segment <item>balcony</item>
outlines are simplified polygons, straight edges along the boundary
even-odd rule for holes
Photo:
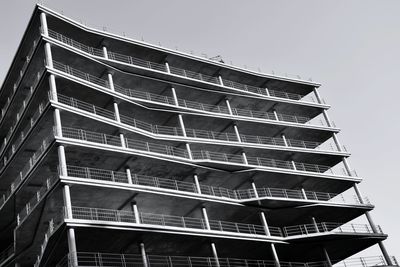
[[[246,266],[269,267],[276,267],[276,263],[272,260],[243,259],[235,258],[218,258],[218,265],[215,258],[211,257],[172,256],[158,255],[146,255],[145,259],[147,262],[148,266],[188,267],[241,267]],[[139,254],[118,254],[106,253],[84,252],[78,252],[76,260],[72,254],[66,255],[55,267],[75,267],[74,262],[78,262],[78,266],[93,267],[120,266],[134,266],[143,267],[143,257]],[[382,256],[374,256],[372,257],[350,258],[343,261],[333,261],[335,267],[361,267],[384,266],[388,266]],[[280,261],[280,267],[327,267],[329,266],[328,262],[288,262]],[[398,266],[398,265],[394,257],[392,257],[393,265],[391,266]]]
[[[160,72],[206,83],[235,90],[241,92],[252,95],[261,96],[275,100],[284,99],[299,102],[319,104],[317,100],[308,96],[263,88],[239,83],[225,79],[220,79],[219,77],[211,76],[175,67],[148,61],[115,52],[108,51],[106,58],[103,50],[85,45],[54,31],[49,29],[49,37],[71,47],[72,47],[92,56],[100,57],[106,59],[154,71]]]
[[[349,176],[344,169],[336,170],[329,166],[325,166],[321,165],[279,160],[267,158],[263,158],[250,156],[244,157],[240,155],[208,151],[204,150],[187,152],[188,150],[176,147],[127,138],[124,139],[124,144],[122,144],[120,137],[96,132],[87,131],[82,129],[76,128],[62,127],[62,134],[64,138],[73,139],[88,142],[107,145],[114,146],[134,152],[138,151],[163,157],[173,158],[200,164],[212,163],[219,164],[229,164],[233,166],[239,166],[252,168],[263,167],[275,170],[282,172],[299,173],[316,174],[324,176],[331,176],[353,178],[355,176]]]
[[[127,184],[171,190],[186,193],[191,193],[232,200],[241,203],[262,198],[271,198],[289,200],[299,200],[317,202],[324,202],[344,204],[355,205],[372,206],[366,197],[361,204],[356,196],[346,197],[344,195],[331,193],[308,191],[294,190],[278,188],[256,188],[257,192],[252,189],[244,189],[234,190],[221,187],[217,187],[201,184],[197,187],[195,183],[185,182],[174,179],[169,179],[132,173],[129,178],[127,172],[120,172],[102,169],[82,167],[79,166],[67,165],[67,169],[68,177],[72,177],[93,180]]]
[[[233,108],[230,111],[227,107],[196,102],[178,98],[178,103],[175,103],[175,99],[171,97],[146,92],[123,87],[117,84],[114,84],[114,88],[115,92],[119,93],[125,97],[127,96],[131,99],[138,100],[145,100],[155,104],[161,104],[176,108],[184,108],[192,110],[213,113],[217,115],[231,116],[235,118],[264,120],[265,121],[274,121],[282,123],[289,123],[299,125],[307,125],[326,128],[331,128],[325,120],[316,118],[311,118],[303,116],[299,116],[269,112],[263,112],[252,110]],[[54,69],[89,83],[99,86],[104,90],[110,92],[110,86],[108,81],[73,68],[57,61],[53,61],[53,65]],[[330,122],[333,126],[334,122]]]

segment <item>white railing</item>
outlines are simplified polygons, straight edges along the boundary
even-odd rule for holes
[[[247,118],[252,118],[275,121],[286,122],[300,124],[306,124],[318,126],[330,127],[325,120],[300,116],[268,112],[250,110],[244,109],[232,108],[232,116]],[[159,103],[167,104],[176,106],[174,99],[168,96],[158,95],[146,92],[128,89],[114,83],[114,89],[118,92],[127,96],[142,99]],[[59,62],[53,61],[54,68],[61,71],[78,78],[84,80],[102,87],[110,89],[108,81],[99,78],[90,74],[81,71]],[[178,99],[178,106],[182,107],[227,115],[230,114],[229,110],[226,106],[211,105],[188,100]]]
[[[257,195],[256,195],[253,189],[244,189],[234,190],[221,187],[216,187],[203,184],[200,184],[200,193],[197,189],[195,183],[185,182],[175,179],[170,179],[131,173],[131,179],[129,179],[127,173],[101,169],[67,165],[67,170],[68,176],[72,177],[90,179],[104,181],[139,185],[185,192],[196,193],[218,197],[239,200],[249,200],[257,198],[257,196],[261,198],[266,197],[302,200],[338,202],[339,203],[363,205],[371,205],[366,199],[362,204],[355,196],[352,198],[346,198],[342,195],[323,192],[305,191],[305,196],[301,190],[296,190],[277,188],[257,188]]]
[[[169,66],[170,73],[165,64],[157,63],[114,52],[108,51],[107,54],[108,59],[144,68],[173,74],[178,76],[214,84],[231,88],[254,94],[262,95],[269,97],[287,99],[305,102],[310,102],[319,103],[316,99],[303,95],[274,90],[243,84],[225,79],[222,79],[222,85],[218,77],[208,75],[171,66]],[[67,45],[75,48],[89,54],[100,57],[105,57],[104,52],[100,49],[87,46],[52,30],[48,30],[50,37],[59,41]]]
[[[230,163],[253,166],[269,167],[273,168],[289,170],[324,174],[325,173],[342,176],[349,176],[345,170],[342,170],[343,173],[335,171],[332,167],[328,166],[287,161],[265,158],[247,156],[247,164],[244,157],[240,155],[201,150],[199,151],[191,151],[192,160],[199,162],[206,160],[216,162]],[[125,138],[125,142],[126,148],[136,150],[154,153],[186,159],[190,159],[189,154],[187,150],[172,146],[154,143],[151,143],[140,140]],[[69,138],[92,142],[122,147],[120,137],[111,135],[74,128],[63,127],[63,133],[64,137]]]
[[[145,259],[148,266],[189,267],[241,267],[246,266],[269,267],[276,267],[275,261],[271,260],[243,259],[237,258],[218,258],[218,266],[215,258],[211,257],[174,256],[156,255],[146,255]],[[76,257],[72,254],[68,254],[60,260],[56,267],[72,267],[74,262],[78,262],[78,266],[96,267],[117,266],[135,266],[142,267],[144,266],[142,254],[120,254],[93,252],[77,252]],[[388,266],[382,256],[374,256],[370,257],[350,258],[343,261],[333,260],[335,267],[361,267],[384,266]],[[283,267],[327,267],[329,266],[328,262],[321,261],[319,262],[288,262],[280,261],[279,264]],[[394,266],[398,266],[397,261],[393,260]]]

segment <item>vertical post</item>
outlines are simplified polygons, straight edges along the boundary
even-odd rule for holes
[[[308,199],[306,193],[305,189],[302,187],[301,190],[303,198],[306,200]]]
[[[215,243],[211,243],[211,246],[212,252],[215,262],[216,267],[220,267],[219,259],[218,256],[216,248]]]
[[[200,184],[198,179],[198,175],[196,174],[194,174],[193,177],[194,180],[197,193],[202,194]]]
[[[229,99],[227,98],[225,98],[225,102],[230,115],[233,115],[232,109],[230,103]]]
[[[70,193],[70,189],[69,185],[65,184],[63,187],[63,194],[65,209],[65,215],[67,219],[73,219],[72,207],[72,203]]]
[[[352,172],[349,164],[347,160],[347,158],[343,157],[342,161],[345,168],[346,172],[348,176],[352,176]]]
[[[68,228],[67,234],[68,244],[69,254],[74,267],[77,266],[78,266],[78,259],[77,254],[76,241],[74,228]]]
[[[60,137],[62,137],[62,127],[60,114],[60,110],[56,108],[54,111],[54,116],[55,132],[55,136]]]
[[[171,90],[174,101],[176,106],[179,106],[179,104],[175,88],[171,87]]]
[[[247,157],[245,152],[244,151],[240,154],[242,154],[243,163],[246,165],[248,165],[248,162]]]
[[[126,148],[126,144],[124,134],[122,133],[119,134],[120,138],[121,146],[122,148]]]
[[[318,88],[314,88],[314,90],[313,90],[318,103],[322,104],[323,102],[322,103],[322,98],[321,98],[317,89]]]
[[[68,176],[67,169],[66,159],[64,146],[63,145],[59,145],[61,146],[58,146],[59,169],[61,177],[62,176]]]
[[[171,73],[169,63],[167,62],[165,62],[166,71],[167,73]]]
[[[224,86],[223,80],[221,76],[219,74],[218,76],[218,80],[221,86]]]
[[[129,184],[133,184],[131,172],[129,168],[126,168],[126,172],[128,183]]]
[[[323,115],[325,119],[326,123],[328,127],[332,127],[332,124],[330,119],[326,110],[323,110]]]
[[[274,108],[273,113],[276,121],[279,121],[279,117],[278,114]]]
[[[103,49],[103,57],[106,59],[108,59],[108,52],[106,47],[104,45],[102,49]]]
[[[120,117],[119,108],[117,103],[115,101],[113,104],[114,109],[115,119],[117,122],[121,122]]]
[[[186,130],[183,119],[183,116],[180,114],[178,114],[179,124],[182,131],[184,137],[187,137]]]
[[[258,198],[259,198],[258,192],[254,181],[252,181],[251,184],[252,188],[254,192],[255,197]]]
[[[143,267],[147,267],[149,266],[148,264],[147,257],[144,244],[143,241],[141,244],[140,242],[139,248],[140,246],[140,251],[142,259]]]
[[[57,88],[56,85],[55,76],[52,74],[50,74],[49,79],[50,94],[50,98],[52,98],[49,100],[52,100],[56,102],[58,102]]]
[[[265,232],[267,236],[271,236],[271,235],[266,218],[264,212],[260,212],[260,216],[264,229]],[[270,245],[271,247],[271,251],[273,255],[275,264],[276,267],[280,267],[280,263],[279,259],[274,243],[271,243]]]
[[[42,12],[40,15],[41,28],[42,32],[43,35],[48,36],[48,27],[47,23],[46,14]]]
[[[202,211],[203,219],[205,223],[205,225],[207,230],[211,230],[211,229],[209,221],[207,212],[205,207],[202,207]]]
[[[138,210],[138,208],[136,202],[133,202],[132,205],[132,209],[134,214],[135,220],[136,223],[140,224],[141,222],[140,218],[140,214]]]
[[[361,193],[358,188],[357,184],[355,182],[353,185],[353,190],[354,188],[357,197],[360,204],[364,204],[364,200]]]
[[[242,141],[238,128],[236,123],[234,123],[233,126],[236,136],[236,137],[238,141],[238,142],[242,142]]]
[[[109,88],[111,91],[115,91],[114,83],[113,81],[113,77],[111,72],[107,72],[107,76],[108,80]]]
[[[287,147],[288,145],[288,143],[285,135],[283,134],[281,134],[281,139],[282,137],[285,146]]]
[[[318,225],[316,221],[315,217],[311,217],[312,222],[315,228],[316,233],[319,233],[320,232],[319,229]]]
[[[188,155],[188,157],[191,161],[193,158],[191,150],[190,145],[189,143],[186,143],[186,148]]]
[[[342,151],[342,147],[340,143],[336,134],[337,133],[333,133],[332,137],[336,146],[338,151],[340,152]]]
[[[329,267],[332,267],[332,263],[330,259],[329,255],[326,249],[323,247],[323,252],[327,263]]]
[[[50,43],[46,42],[45,45],[45,55],[46,63],[47,67],[52,68],[53,68],[53,61],[51,49]]]

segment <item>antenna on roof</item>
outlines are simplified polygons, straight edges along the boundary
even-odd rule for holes
[[[220,55],[216,55],[218,56],[211,57],[208,59],[215,61],[217,61],[221,63],[225,63],[221,56]]]

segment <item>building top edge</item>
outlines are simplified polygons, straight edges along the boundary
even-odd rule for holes
[[[187,53],[186,52],[178,51],[168,48],[127,37],[112,33],[103,31],[89,26],[87,26],[53,10],[41,4],[37,4],[36,6],[38,10],[45,12],[83,29],[83,30],[97,34],[109,37],[118,39],[122,41],[128,42],[145,47],[156,50],[186,58],[193,60],[199,61],[216,66],[256,76],[266,78],[289,82],[306,85],[317,87],[321,87],[321,83],[307,80],[288,77],[278,75],[259,72],[220,62]]]

